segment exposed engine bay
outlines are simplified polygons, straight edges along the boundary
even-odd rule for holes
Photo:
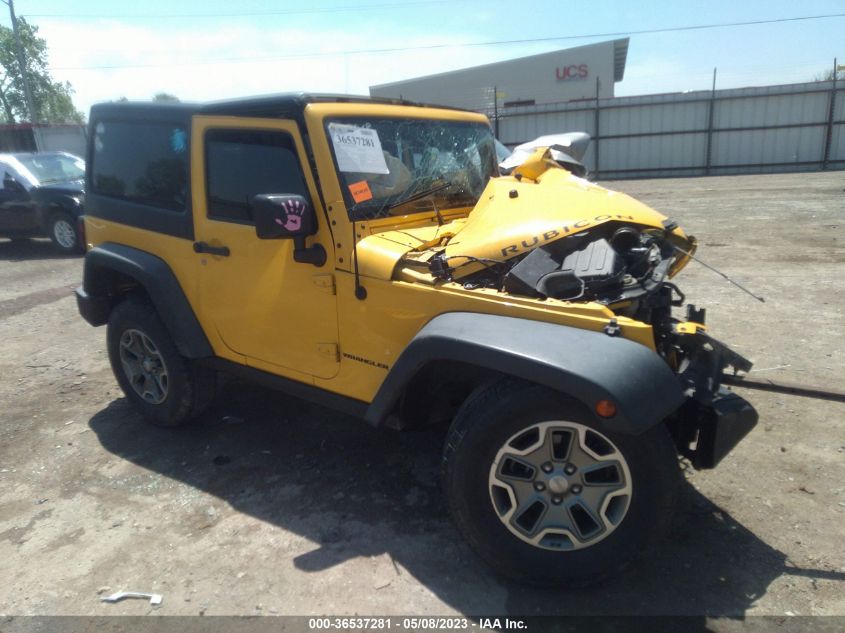
[[[683,305],[683,296],[674,284],[667,281],[667,276],[679,253],[676,248],[666,237],[666,231],[617,222],[608,222],[587,231],[576,233],[541,246],[508,260],[483,260],[484,268],[458,280],[467,289],[486,287],[516,295],[572,301],[594,301],[613,307],[615,313],[645,322],[654,323],[653,309],[662,308],[666,313],[671,305]],[[429,262],[432,275],[448,280],[455,280],[457,267],[462,266],[461,257],[446,257],[440,253]]]
[[[429,262],[431,274],[444,280],[460,283],[465,289],[490,288],[508,294],[543,299],[584,302],[590,301],[606,305],[619,317],[627,317],[653,326],[655,348],[679,376],[697,401],[709,404],[720,393],[721,375],[729,366],[735,371],[748,372],[752,363],[705,334],[705,311],[688,304],[684,321],[672,316],[672,308],[684,306],[685,296],[668,278],[679,258],[689,253],[671,242],[671,235],[677,224],[667,218],[663,223],[664,229],[613,221],[555,240],[508,260],[484,260],[438,253]],[[463,276],[458,272],[467,262],[484,265],[482,269]],[[618,333],[609,325],[604,332],[612,336]],[[695,238],[687,238],[694,248]]]

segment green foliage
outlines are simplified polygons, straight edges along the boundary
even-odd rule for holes
[[[155,102],[180,102],[179,98],[174,95],[167,93],[163,92],[159,92],[153,96],[152,101]]]
[[[40,123],[61,123],[84,122],[84,115],[74,107],[71,97],[73,90],[69,82],[57,82],[51,77],[47,63],[47,42],[39,36],[37,26],[28,24],[24,18],[18,18],[18,28],[24,53],[26,68],[37,118]],[[30,119],[25,96],[24,86],[16,53],[16,44],[13,30],[6,26],[0,26],[0,121],[7,124],[11,123],[26,122]]]
[[[168,93],[160,92],[155,94],[152,98],[152,102],[169,102],[176,103],[180,102],[180,99],[174,95]],[[125,96],[121,96],[113,101],[120,103],[128,102],[130,100]]]

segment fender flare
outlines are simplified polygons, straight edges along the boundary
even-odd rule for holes
[[[459,361],[543,385],[569,395],[580,401],[593,413],[596,401],[608,398],[617,404],[617,414],[605,422],[622,433],[638,434],[659,423],[683,404],[685,397],[680,381],[659,355],[641,344],[602,333],[565,326],[510,317],[460,312],[436,316],[418,332],[394,364],[365,415],[367,421],[377,426],[384,423],[405,387],[420,369],[434,361]]]
[[[123,277],[130,277],[144,289],[171,335],[180,354],[187,358],[204,358],[213,356],[214,352],[176,276],[165,261],[147,252],[124,245],[105,243],[93,248],[86,253],[84,264],[83,286],[76,291],[80,313],[93,325],[102,325],[107,322],[118,281]],[[112,270],[121,276],[109,274]]]

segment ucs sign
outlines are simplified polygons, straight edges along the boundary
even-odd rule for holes
[[[584,79],[589,75],[588,64],[580,64],[578,65],[572,65],[561,67],[557,67],[555,70],[556,79],[560,81],[578,79]]]

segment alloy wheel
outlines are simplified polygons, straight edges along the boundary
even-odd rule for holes
[[[161,404],[167,397],[169,384],[167,368],[162,356],[155,344],[146,334],[136,329],[128,329],[123,332],[120,341],[120,358],[123,369],[133,389],[142,399],[151,404]]]
[[[490,498],[498,518],[514,535],[530,545],[549,550],[576,550],[592,546],[607,537],[621,524],[629,508],[632,492],[631,477],[627,462],[617,447],[604,435],[585,425],[567,421],[548,421],[535,424],[511,436],[499,450],[490,469],[488,481]]]
[[[62,219],[57,219],[53,225],[53,232],[56,242],[62,247],[66,249],[72,249],[76,247],[77,240],[76,231],[69,221]]]

